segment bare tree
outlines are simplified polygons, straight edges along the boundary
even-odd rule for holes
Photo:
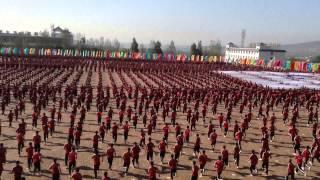
[[[139,49],[140,53],[145,53],[146,52],[146,48],[145,48],[144,44],[141,43],[140,46],[140,51]]]
[[[49,37],[49,31],[46,29],[39,34],[44,37]]]
[[[169,46],[167,50],[167,52],[172,53],[174,53],[175,55],[176,51],[176,50],[175,46],[174,41],[171,41]]]
[[[104,49],[104,37],[100,37],[99,42],[99,49]]]
[[[118,51],[120,48],[120,42],[116,39],[114,39],[113,43],[113,47],[115,51]]]
[[[112,44],[110,40],[111,39],[105,39],[104,43],[104,47],[109,50],[113,49],[112,48]]]

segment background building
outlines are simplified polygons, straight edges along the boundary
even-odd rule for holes
[[[33,34],[30,32],[8,32],[10,31],[2,32],[0,29],[0,46],[7,47],[37,47],[58,48],[64,48],[73,46],[73,36],[71,32],[67,29],[63,29],[58,26],[58,27],[51,26],[51,34],[47,31],[46,30],[42,32],[34,32]]]
[[[229,62],[239,62],[239,61],[244,59],[257,60],[265,60],[266,64],[269,60],[277,60],[284,61],[286,58],[286,51],[269,46],[263,43],[257,43],[254,47],[244,48],[240,48],[233,44],[234,43],[229,43],[226,45],[225,54],[225,60]]]

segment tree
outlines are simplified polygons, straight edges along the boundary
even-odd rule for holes
[[[171,41],[169,47],[168,48],[168,52],[171,53],[175,54],[176,53],[176,49],[175,46],[174,41]]]
[[[99,48],[99,42],[100,42],[98,38],[95,38],[94,41],[94,48],[97,49]]]
[[[94,46],[94,39],[93,38],[89,38],[87,42],[86,41],[86,45],[89,47],[87,48],[93,48]]]
[[[144,45],[142,44],[140,44],[140,53],[145,53],[146,51],[146,49]]]
[[[40,32],[40,35],[44,37],[49,37],[49,31],[45,29],[43,32]]]
[[[114,39],[113,44],[113,48],[116,52],[117,51],[120,49],[120,42],[116,39]]]
[[[162,54],[163,52],[161,48],[161,43],[162,42],[159,41],[155,42],[154,47],[154,52],[158,54]]]
[[[131,51],[134,52],[139,52],[139,46],[135,38],[133,38],[133,40],[131,44]]]
[[[222,46],[220,41],[215,41],[211,40],[209,45],[208,52],[207,51],[208,56],[221,56],[222,52]]]
[[[197,55],[197,48],[195,43],[193,43],[190,48],[190,54],[193,55]]]
[[[320,55],[316,57],[312,62],[315,63],[320,63]]]
[[[198,44],[197,51],[197,55],[202,56],[203,54],[202,41],[199,41]]]
[[[153,40],[151,40],[149,45],[148,50],[149,51],[152,53],[155,53],[155,48],[154,50],[155,44],[156,42]]]
[[[104,46],[106,49],[111,50],[112,50],[112,44],[110,40],[111,39],[105,39]]]
[[[104,49],[105,48],[104,45],[104,37],[100,37],[99,42],[99,49]]]

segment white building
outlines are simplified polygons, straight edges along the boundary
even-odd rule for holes
[[[225,53],[225,60],[228,62],[239,62],[239,61],[244,59],[257,60],[265,60],[266,64],[269,60],[277,60],[284,61],[285,59],[285,55],[286,51],[274,48],[273,48],[262,43],[256,44],[256,47],[252,48],[240,48],[236,46],[232,43],[228,43],[226,46]]]

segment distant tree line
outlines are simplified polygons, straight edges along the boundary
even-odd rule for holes
[[[107,38],[102,37],[98,38],[88,38],[83,34],[79,33],[73,34],[67,29],[63,30],[67,33],[65,38],[54,38],[52,31],[51,33],[47,30],[45,30],[31,34],[30,32],[12,32],[17,35],[15,39],[4,39],[0,34],[0,46],[23,47],[34,47],[57,48],[72,48],[87,49],[100,50],[107,49],[111,51],[128,51],[144,53],[147,52],[160,54],[167,53],[175,54],[180,53],[187,53],[176,49],[175,42],[172,40],[167,44],[163,47],[161,41],[157,40],[152,40],[148,46],[147,46],[142,43],[139,44],[136,38],[134,36],[131,43],[130,48],[123,48],[120,43],[118,39],[111,40]],[[210,41],[209,45],[203,47],[201,40],[196,43],[192,43],[190,50],[190,55],[211,56],[220,56],[222,53],[222,47],[220,41]],[[0,33],[9,33],[9,31],[3,32],[0,29]],[[52,25],[51,30],[55,27]],[[71,36],[71,42],[69,41]]]

